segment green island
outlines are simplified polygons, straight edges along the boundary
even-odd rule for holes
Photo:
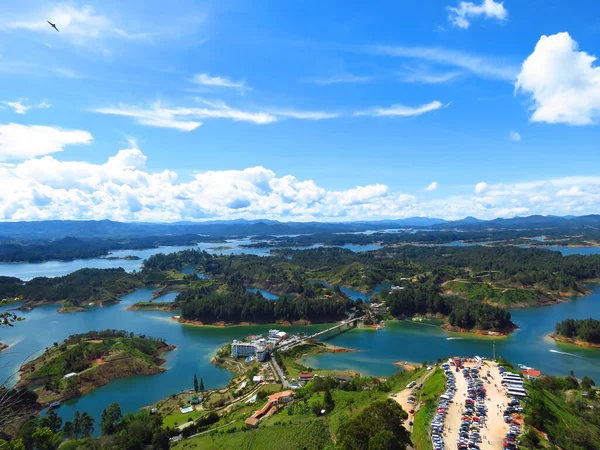
[[[41,405],[46,406],[54,402],[60,402],[83,395],[116,379],[132,375],[151,375],[166,371],[160,366],[165,362],[160,357],[163,353],[175,349],[162,340],[117,330],[108,330],[104,331],[93,331],[68,337],[63,343],[55,343],[42,354],[20,368],[21,376],[15,388],[31,388],[37,395],[37,402]]]
[[[555,333],[550,334],[549,336],[556,341],[569,343],[584,347],[600,348],[600,320],[590,318],[580,320],[566,319],[556,324]]]

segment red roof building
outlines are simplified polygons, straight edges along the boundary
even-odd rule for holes
[[[524,376],[530,380],[533,380],[538,378],[541,376],[541,372],[538,370],[532,369],[528,369],[526,370],[521,370],[521,372]]]
[[[301,381],[308,381],[312,380],[313,376],[313,374],[311,373],[300,373],[298,376],[298,380]]]

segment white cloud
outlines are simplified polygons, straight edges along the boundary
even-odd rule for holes
[[[494,0],[482,0],[481,4],[478,5],[470,2],[461,1],[457,7],[447,7],[449,14],[448,20],[455,26],[465,29],[469,28],[470,24],[469,19],[477,18],[482,16],[487,19],[494,18],[500,21],[506,20],[508,16],[508,12],[504,6],[503,2],[497,2]]]
[[[267,124],[278,120],[274,115],[262,112],[247,112],[231,108],[223,103],[209,103],[209,108],[187,107],[171,107],[163,106],[160,102],[156,102],[148,108],[143,108],[122,104],[115,107],[98,108],[93,111],[103,114],[116,115],[134,118],[139,124],[156,127],[176,129],[182,131],[192,131],[202,125],[201,119],[228,119],[236,121],[245,121],[257,124]]]
[[[518,69],[503,61],[493,59],[448,49],[435,47],[417,47],[386,45],[377,45],[364,48],[367,53],[395,57],[416,59],[435,63],[446,66],[455,67],[462,69],[484,78],[507,80],[513,81],[518,73]]]
[[[246,111],[234,108],[221,101],[211,101],[198,98],[195,100],[201,103],[206,107],[170,107],[159,102],[155,102],[148,107],[120,104],[116,106],[95,108],[93,112],[108,115],[115,115],[132,118],[137,122],[143,125],[189,132],[195,130],[203,124],[201,120],[216,119],[225,119],[248,122],[256,124],[268,124],[284,119],[310,120],[314,121],[332,119],[347,116],[400,116],[405,117],[416,116],[448,106],[436,101],[416,107],[412,107],[401,105],[395,105],[389,108],[382,108],[378,107],[356,112],[337,112],[285,109],[265,108],[261,111]]]
[[[356,115],[379,116],[399,116],[404,117],[417,116],[429,112],[437,110],[443,107],[442,103],[438,101],[434,101],[417,107],[413,107],[402,105],[394,105],[389,108],[384,108],[378,107],[355,113]]]
[[[562,123],[573,125],[586,125],[595,123],[600,115],[600,67],[594,65],[596,57],[578,49],[577,43],[565,31],[554,35],[542,36],[536,45],[532,54],[524,61],[515,85],[517,90],[529,96],[532,102],[533,113],[530,119],[535,122]]]
[[[478,194],[485,192],[488,188],[488,187],[487,183],[483,182],[480,182],[476,184],[475,188],[475,192]]]
[[[195,74],[191,81],[196,84],[205,86],[220,87],[231,88],[246,89],[246,80],[240,80],[236,81],[225,77],[214,76],[214,77],[206,73]]]
[[[438,187],[438,183],[434,181],[435,182],[433,182],[425,188],[425,191],[430,192],[436,190]]]
[[[4,104],[12,108],[16,114],[25,115],[30,109],[37,108],[44,109],[52,107],[45,99],[37,105],[33,105],[29,106],[23,104],[24,99],[19,99],[15,101],[0,101],[0,104]]]
[[[448,82],[453,80],[460,76],[463,73],[459,71],[441,72],[431,72],[426,70],[405,66],[406,71],[398,73],[399,81],[410,83],[433,84],[439,84]]]
[[[312,180],[300,180],[290,174],[278,174],[261,166],[235,170],[198,172],[191,181],[180,181],[176,173],[169,170],[153,173],[148,170],[144,153],[131,140],[129,148],[120,150],[105,162],[98,164],[75,161],[60,161],[51,156],[27,160],[16,164],[0,163],[0,220],[83,219],[101,219],[151,221],[199,220],[209,218],[233,219],[238,218],[258,219],[266,217],[283,220],[369,220],[423,216],[455,219],[470,215],[482,218],[534,214],[584,214],[597,212],[600,204],[600,177],[573,177],[517,183],[479,184],[477,191],[428,200],[394,191],[381,183],[329,191]]]
[[[320,120],[338,118],[341,114],[319,111],[306,111],[284,110],[273,110],[268,112],[278,117],[311,120]]]
[[[361,76],[349,73],[340,73],[342,74],[334,75],[329,77],[323,78],[318,78],[307,80],[315,84],[320,85],[338,84],[345,83],[365,83],[371,81],[373,77],[367,76]]]
[[[26,125],[11,123],[6,125],[0,125],[0,160],[21,160],[62,151],[67,146],[74,145],[89,144],[93,140],[92,136],[89,132],[81,130],[66,130],[48,126]]]
[[[66,38],[75,43],[82,45],[91,40],[112,37],[131,39],[140,39],[148,36],[144,33],[131,33],[118,26],[108,18],[96,12],[92,6],[87,5],[79,7],[65,3],[59,3],[49,8],[32,11],[28,11],[27,16],[5,22],[4,28],[11,29],[21,29],[53,35],[59,35],[46,21],[54,22],[60,31],[60,36]]]
[[[510,139],[517,142],[521,140],[521,137],[519,133],[515,131],[510,131],[509,134]]]

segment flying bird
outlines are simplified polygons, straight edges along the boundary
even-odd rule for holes
[[[59,31],[57,27],[56,24],[52,23],[49,21],[47,21],[50,26],[54,28],[58,33]]]

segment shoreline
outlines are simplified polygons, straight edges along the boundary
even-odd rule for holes
[[[579,347],[594,349],[600,349],[600,343],[595,343],[584,341],[574,338],[570,338],[563,336],[558,335],[555,333],[551,333],[545,336],[551,339],[556,342],[561,343],[575,345]]]
[[[127,370],[117,373],[109,373],[108,377],[97,380],[97,383],[84,386],[79,389],[66,392],[64,394],[44,400],[37,400],[37,404],[41,406],[40,411],[48,406],[55,401],[62,403],[88,394],[116,380],[126,378],[132,376],[148,376],[166,372],[168,369],[162,367],[167,361],[166,359],[159,357],[178,348],[174,345],[167,344],[166,346],[158,349],[155,358],[154,366],[141,371],[141,372]],[[31,384],[27,383],[21,383],[23,380],[23,373],[28,364],[32,364],[35,360],[22,365],[19,369],[19,380],[16,385],[30,390]],[[33,393],[39,390],[43,390],[43,386],[37,389],[32,389]]]
[[[240,327],[259,326],[272,325],[288,327],[289,326],[306,326],[322,324],[337,323],[335,322],[323,322],[315,323],[305,320],[300,320],[292,322],[285,321],[269,322],[247,322],[229,323],[223,322],[207,323],[201,322],[203,321],[181,319],[181,316],[171,316],[170,319],[182,325],[200,327],[224,328],[229,327]]]

